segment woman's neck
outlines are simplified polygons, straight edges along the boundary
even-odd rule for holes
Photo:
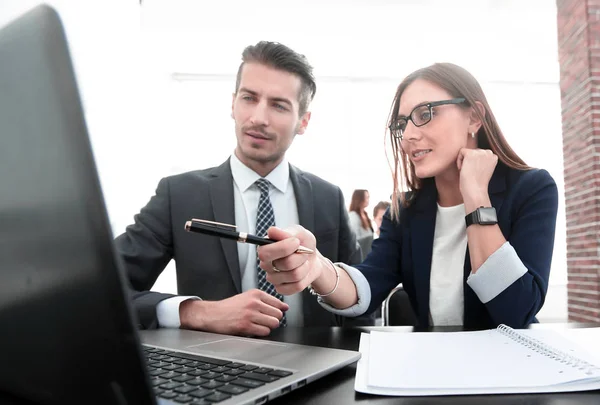
[[[460,189],[460,172],[457,170],[449,170],[435,177],[435,183],[438,195],[438,202],[441,207],[449,207],[459,205],[463,203],[463,198]]]

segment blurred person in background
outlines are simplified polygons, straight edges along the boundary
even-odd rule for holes
[[[390,202],[385,201],[381,201],[376,204],[376,205],[373,210],[373,220],[376,226],[376,228],[375,233],[377,237],[380,235],[380,230],[383,218],[384,213],[389,209],[391,205]]]
[[[371,246],[374,238],[374,232],[371,221],[366,211],[370,201],[370,196],[368,190],[358,189],[353,192],[349,209],[349,218],[351,228],[357,239],[362,251],[363,258],[365,258],[371,250]]]

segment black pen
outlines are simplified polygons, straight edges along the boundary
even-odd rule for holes
[[[228,239],[232,239],[242,243],[248,243],[260,246],[271,244],[277,241],[274,240],[260,237],[243,232],[236,232],[236,225],[233,225],[198,219],[193,219],[185,222],[185,231],[192,232],[201,233]],[[313,254],[314,250],[301,246],[296,251],[296,253]]]

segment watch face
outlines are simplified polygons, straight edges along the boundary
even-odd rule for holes
[[[491,207],[486,207],[484,208],[479,208],[479,223],[483,225],[492,225],[497,223],[497,217],[495,208]]]

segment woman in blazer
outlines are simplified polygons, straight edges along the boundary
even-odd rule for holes
[[[395,286],[402,282],[421,326],[462,325],[475,328],[490,328],[503,323],[513,327],[524,327],[533,322],[544,301],[547,290],[553,249],[558,197],[556,184],[547,171],[530,168],[510,147],[503,135],[479,84],[471,74],[459,66],[443,63],[423,68],[409,75],[398,87],[389,118],[390,137],[395,163],[394,196],[390,210],[384,215],[379,238],[374,241],[371,252],[362,264],[352,267],[340,263],[332,264],[317,251],[314,255],[294,254],[298,245],[316,248],[315,236],[299,226],[285,230],[271,228],[268,236],[281,241],[258,249],[262,268],[268,272],[267,278],[281,294],[292,294],[308,287],[317,295],[319,303],[332,312],[343,315],[357,315],[375,310]]]

